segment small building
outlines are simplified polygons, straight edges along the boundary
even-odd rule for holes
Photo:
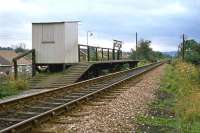
[[[12,59],[17,56],[20,55],[15,52],[16,51],[10,50],[0,50],[0,73],[3,74],[3,73],[5,74],[9,74],[13,72],[14,71],[13,68],[13,63]],[[31,75],[31,69],[32,71],[31,67],[32,63],[31,59],[23,57],[24,58],[19,59],[18,64],[18,71],[21,73],[28,74],[30,73]]]
[[[36,55],[36,64],[39,65],[55,65],[53,64],[61,65],[69,63],[78,63],[78,21],[67,21],[65,22],[56,22],[36,23],[32,23],[32,48],[35,49]]]
[[[0,74],[8,74],[10,71],[11,66],[10,62],[1,56],[0,57]]]

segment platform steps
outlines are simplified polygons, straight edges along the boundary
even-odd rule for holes
[[[42,89],[55,88],[65,86],[74,83],[90,68],[91,64],[85,63],[81,63],[83,64],[77,64],[73,65],[64,71],[65,72],[53,73],[39,74],[30,80],[28,84],[29,84],[29,88],[34,89]]]

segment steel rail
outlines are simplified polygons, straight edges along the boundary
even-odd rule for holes
[[[15,124],[0,130],[1,133],[8,132],[14,132],[18,131],[18,128],[28,124],[32,126],[35,123],[37,123],[37,121],[41,121],[40,118],[42,118],[45,116],[50,115],[55,116],[53,115],[58,114],[65,111],[68,107],[82,100],[84,100],[92,96],[109,88],[121,83],[139,75],[140,75],[156,67],[161,65],[166,62],[160,62],[151,64],[145,66],[132,69],[119,72],[112,74],[110,74],[86,81],[84,81],[80,83],[76,83],[76,84],[87,83],[88,81],[97,80],[107,77],[115,75],[121,75],[123,76],[119,77],[112,81],[112,79],[109,85],[107,85],[99,83],[99,85],[105,85],[104,87],[99,86],[101,87],[98,89],[93,89],[93,91],[92,91],[89,89],[84,89],[86,90],[90,90],[91,92],[82,96],[78,96],[77,98],[71,100],[71,101],[63,103],[60,105],[44,112],[38,114],[34,116],[24,120]],[[58,88],[53,91],[51,91],[49,92],[53,92],[58,89],[62,89],[63,88]],[[42,94],[41,92],[40,95]],[[73,86],[72,84],[71,86]],[[67,88],[66,86],[65,88]],[[10,100],[9,102],[11,102]],[[122,75],[123,74],[125,75]],[[83,91],[84,93],[84,90]],[[70,95],[69,96],[70,98]]]
[[[11,104],[15,102],[17,103],[26,99],[32,99],[30,98],[46,94],[47,93],[53,93],[57,91],[62,90],[60,91],[67,89],[67,88],[71,89],[69,88],[74,88],[78,86],[81,86],[86,84],[90,84],[102,79],[108,78],[114,76],[132,71],[135,71],[140,69],[143,68],[153,65],[155,63],[151,64],[150,64],[143,66],[130,69],[117,72],[108,74],[106,75],[101,76],[94,78],[79,82],[64,86],[55,88],[50,90],[46,90],[42,92],[38,92],[28,95],[21,97],[14,98],[12,99],[4,100],[0,102],[0,108],[4,108],[7,105],[11,103]]]

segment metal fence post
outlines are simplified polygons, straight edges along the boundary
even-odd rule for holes
[[[107,50],[108,58],[109,61],[109,47]]]
[[[80,62],[80,45],[78,45],[78,62]]]
[[[102,61],[104,57],[103,54],[103,48],[101,48],[102,57]]]
[[[90,46],[87,45],[87,51],[88,61],[90,61]]]
[[[115,60],[115,49],[111,50],[114,52],[112,52],[113,60]]]
[[[117,50],[117,60],[119,60],[119,56],[120,52],[121,51]]]
[[[98,61],[98,48],[96,46],[96,61]]]

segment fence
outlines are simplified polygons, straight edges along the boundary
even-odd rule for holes
[[[18,66],[17,61],[23,57],[28,55],[31,54],[32,54],[32,66],[31,64],[32,70],[31,68],[32,72],[32,76],[34,76],[36,73],[36,65],[35,54],[35,50],[33,49],[31,50],[26,52],[14,58],[13,57],[14,69],[14,78],[17,79],[18,77]]]
[[[79,62],[90,61],[97,61],[114,60],[120,60],[122,56],[122,54],[121,50],[113,49],[109,48],[105,48],[92,46],[79,44],[78,46],[78,50]]]
[[[32,75],[32,64],[23,65],[21,64],[19,65],[17,65],[18,76],[22,79],[29,79]],[[0,65],[0,80],[2,83],[4,79],[8,78],[12,78],[14,74],[14,66],[10,65]]]

